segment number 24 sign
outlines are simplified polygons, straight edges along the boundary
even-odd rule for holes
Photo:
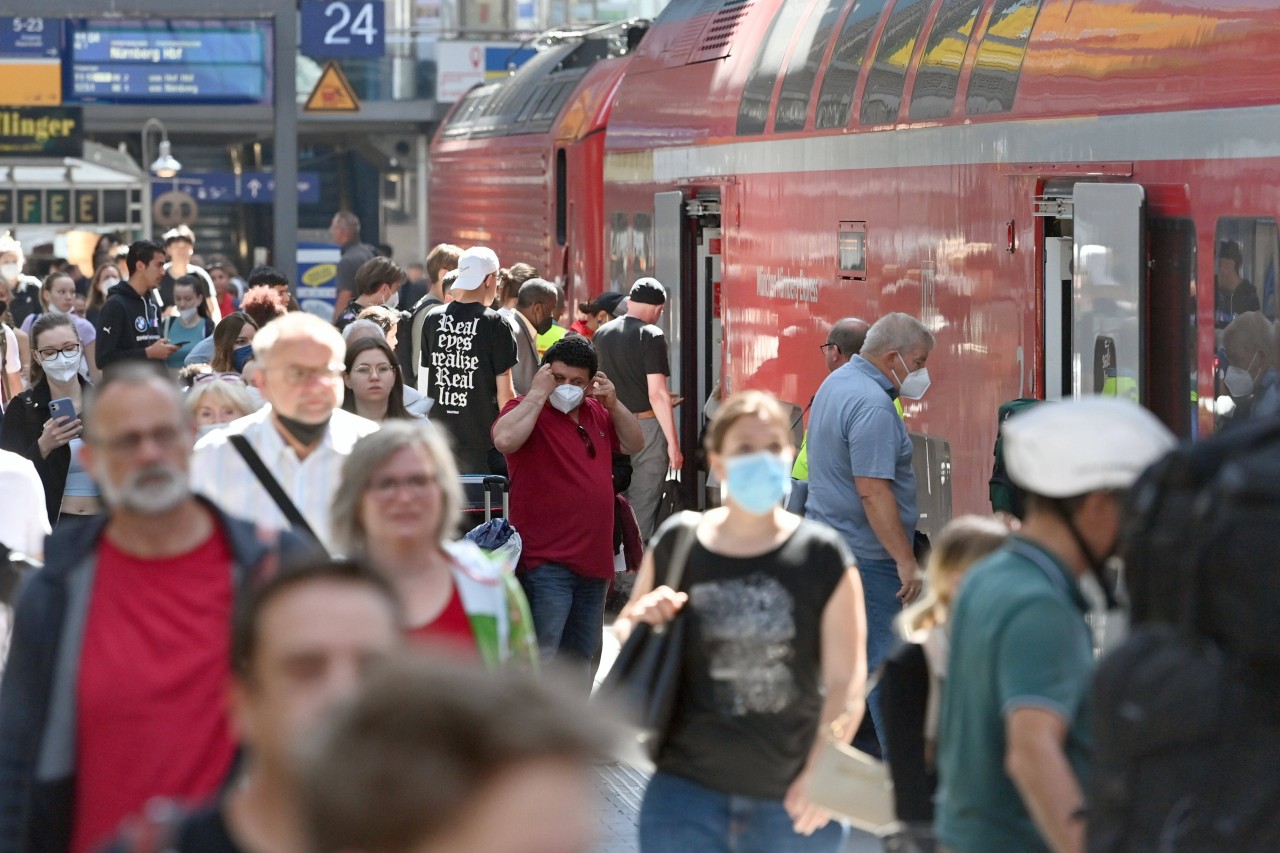
[[[316,58],[371,58],[384,56],[385,50],[385,12],[383,0],[303,0],[301,7],[301,51],[304,55]]]

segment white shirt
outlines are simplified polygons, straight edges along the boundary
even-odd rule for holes
[[[377,423],[340,409],[335,410],[319,445],[301,461],[292,447],[280,434],[270,416],[272,407],[268,404],[257,411],[203,437],[196,444],[191,466],[191,488],[212,500],[226,513],[274,529],[287,529],[289,525],[283,514],[228,438],[232,434],[243,434],[325,546],[332,549],[329,515],[332,498],[340,482],[342,464],[358,439],[379,429]]]
[[[6,511],[0,513],[0,542],[12,549],[37,558],[42,558],[45,538],[51,531],[45,503],[45,494],[41,480],[32,462],[23,456],[0,449],[0,493],[5,496]]]

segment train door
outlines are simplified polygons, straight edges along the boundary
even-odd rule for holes
[[[707,495],[705,472],[694,471],[695,444],[705,422],[707,402],[718,387],[722,364],[723,328],[719,309],[721,269],[720,193],[704,189],[687,199],[681,190],[654,194],[654,274],[668,289],[667,307],[660,323],[669,341],[672,393],[683,400],[676,410],[676,421],[686,459],[686,483],[689,494]]]
[[[1123,397],[1146,404],[1147,334],[1146,193],[1140,184],[1080,183],[1057,188],[1042,199],[1037,209],[1044,219],[1043,274],[1044,397],[1051,400],[1092,394]]]

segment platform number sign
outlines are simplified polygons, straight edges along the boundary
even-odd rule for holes
[[[385,8],[383,0],[303,0],[301,7],[301,51],[304,55],[316,58],[374,58],[383,56],[385,52]]]

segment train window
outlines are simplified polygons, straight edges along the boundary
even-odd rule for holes
[[[609,237],[610,255],[610,271],[611,285],[609,289],[626,292],[627,266],[629,251],[629,220],[627,212],[615,211],[610,216],[610,233]]]
[[[849,122],[856,84],[871,36],[888,0],[855,0],[855,6],[848,15],[840,32],[820,89],[814,127],[819,129],[844,128]]]
[[[1011,111],[1028,42],[1040,8],[1041,0],[997,0],[978,49],[970,78],[965,111],[970,115]]]
[[[912,121],[950,117],[954,103],[960,71],[981,5],[981,0],[945,0],[936,18],[920,62],[913,87],[910,115]]]
[[[651,253],[653,225],[651,213],[637,212],[634,216],[634,226],[632,230],[632,239],[629,281],[653,274]]]
[[[841,279],[866,280],[866,222],[840,222],[838,232],[838,275]]]
[[[1277,370],[1277,354],[1271,326],[1276,314],[1277,273],[1280,268],[1280,236],[1275,218],[1267,217],[1226,217],[1217,221],[1214,250],[1214,312],[1216,355],[1214,410],[1220,423],[1227,419],[1239,420],[1243,417],[1280,414],[1280,374]]]
[[[736,131],[738,135],[754,135],[764,133],[775,84],[789,45],[809,4],[809,0],[785,0],[773,20],[745,84],[739,110]]]
[[[562,147],[557,149],[556,154],[555,185],[555,213],[557,246],[565,246],[567,239],[568,206],[567,191],[567,159],[566,150]]]
[[[860,114],[860,122],[866,126],[894,122],[898,115],[908,65],[921,32],[930,4],[927,0],[900,0],[895,6],[883,32],[867,78]]]
[[[846,5],[846,0],[827,0],[825,9],[820,17],[815,14],[810,15],[802,31],[798,34],[791,55],[791,61],[782,83],[775,115],[775,131],[799,131],[805,128],[811,93],[817,70],[839,17]]]
[[[1217,225],[1215,253],[1215,328],[1222,330],[1241,313],[1261,310],[1269,320],[1275,320],[1277,308],[1277,269],[1280,264],[1276,222],[1275,218],[1227,217],[1219,220]]]

